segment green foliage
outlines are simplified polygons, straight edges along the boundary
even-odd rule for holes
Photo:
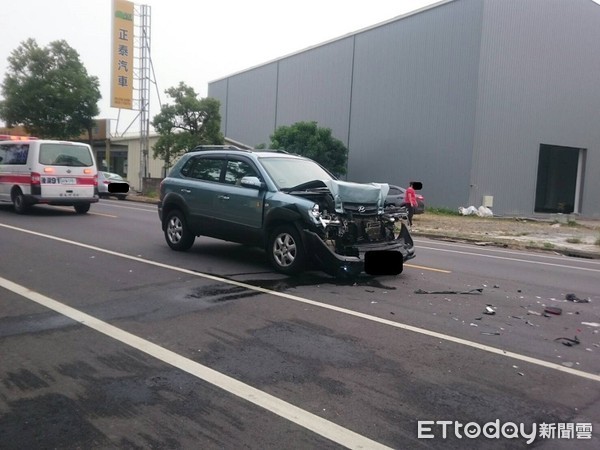
[[[178,86],[167,89],[165,93],[173,100],[173,104],[166,104],[161,107],[161,112],[153,118],[152,125],[160,136],[153,150],[154,158],[162,158],[165,162],[166,167],[170,167],[174,159],[191,150],[198,145],[221,145],[224,141],[223,135],[220,131],[221,116],[219,111],[220,103],[217,99],[209,98],[199,99],[194,89],[180,82]]]
[[[270,148],[275,149],[281,149],[313,159],[327,169],[336,175],[342,175],[346,173],[346,167],[348,150],[342,142],[332,136],[331,129],[327,128],[318,127],[316,122],[298,122],[289,126],[281,126],[276,129],[273,135],[270,136],[271,142]]]
[[[79,136],[85,131],[91,136],[95,116],[99,115],[98,102],[101,97],[98,78],[94,76],[89,76],[76,51],[63,40],[51,42],[46,48],[40,48],[34,39],[28,39],[12,52],[8,58],[8,67],[1,89],[4,100],[0,102],[0,116],[8,126],[23,125],[28,133],[44,138],[67,139]]]
[[[431,207],[427,206],[426,214],[438,215],[453,216],[459,216],[460,214],[458,211],[453,209],[441,207]],[[464,216],[467,217],[471,217],[469,216]]]

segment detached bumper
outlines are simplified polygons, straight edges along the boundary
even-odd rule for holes
[[[354,248],[358,251],[358,256],[346,256],[337,254],[331,250],[316,233],[309,230],[302,230],[307,252],[314,258],[324,271],[335,277],[354,277],[363,272],[373,275],[396,275],[401,273],[403,269],[403,263],[415,257],[414,244],[409,232],[403,225],[397,240],[359,245]]]

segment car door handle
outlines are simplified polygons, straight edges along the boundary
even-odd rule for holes
[[[189,193],[187,194],[191,193],[191,190],[182,188],[181,191],[181,192],[185,193]]]
[[[218,195],[218,198],[222,200],[229,200],[230,198],[229,196],[225,195]]]

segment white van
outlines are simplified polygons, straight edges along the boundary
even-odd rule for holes
[[[90,145],[81,143],[62,141],[27,139],[0,141],[0,202],[12,202],[17,213],[24,214],[31,205],[38,204],[73,206],[77,213],[84,214],[88,212],[91,204],[98,201],[97,188],[97,167]]]

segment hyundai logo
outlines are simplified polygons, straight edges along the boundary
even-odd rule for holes
[[[358,210],[359,213],[363,213],[367,210],[366,209],[365,207],[361,205],[362,206],[359,206],[357,210]]]

